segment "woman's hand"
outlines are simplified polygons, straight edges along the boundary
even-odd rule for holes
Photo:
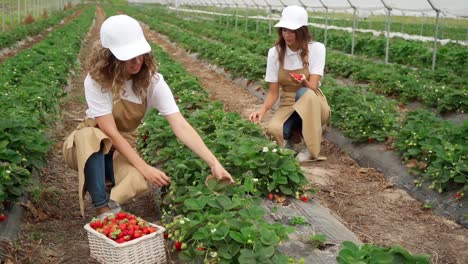
[[[143,171],[143,175],[147,181],[159,187],[165,186],[170,184],[170,179],[165,173],[158,169],[149,165],[147,165]]]
[[[250,114],[249,118],[250,122],[255,123],[257,123],[261,121],[263,116],[265,112],[263,109],[259,109]]]
[[[235,182],[232,177],[224,168],[219,162],[216,162],[214,166],[211,167],[212,175],[216,177],[218,180],[223,181],[223,180],[227,181],[231,184],[235,183]]]

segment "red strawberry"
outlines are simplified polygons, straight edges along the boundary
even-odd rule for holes
[[[289,73],[291,77],[292,77],[298,81],[301,81],[303,77],[302,74],[298,74],[293,72],[291,72]]]
[[[458,191],[455,195],[456,199],[458,199],[462,197],[462,194],[459,192]]]
[[[272,193],[270,193],[269,192],[268,197],[269,200],[273,200],[274,197]]]
[[[176,241],[174,244],[174,248],[177,250],[181,250],[182,246],[182,243],[180,241]]]
[[[0,222],[2,222],[6,220],[7,218],[8,217],[4,214],[0,214]]]
[[[368,142],[369,144],[373,144],[374,140],[373,138],[368,138]]]
[[[127,216],[128,215],[124,212],[120,212],[115,214],[115,218],[118,220],[122,220],[126,218]]]
[[[142,138],[143,141],[146,141],[148,137],[147,135],[144,135]]]
[[[169,234],[165,232],[163,235],[164,239],[168,239]]]
[[[303,202],[307,202],[308,201],[308,197],[306,195],[302,195],[300,198]]]
[[[102,228],[104,224],[103,223],[101,220],[97,219],[93,219],[93,220],[90,224],[90,226],[94,229]]]
[[[201,247],[197,247],[197,250],[201,251],[205,251],[205,247],[199,246]]]
[[[142,232],[140,231],[136,231],[133,236],[135,239],[136,239],[142,236]]]
[[[119,238],[115,241],[118,243],[122,243],[126,242],[124,238],[122,237],[120,238]]]

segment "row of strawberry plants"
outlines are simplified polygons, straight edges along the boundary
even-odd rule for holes
[[[289,258],[275,249],[279,243],[285,240],[293,229],[279,224],[269,224],[264,219],[265,211],[259,206],[260,196],[275,192],[292,195],[296,192],[304,193],[303,187],[307,182],[292,151],[279,148],[278,145],[264,138],[262,131],[255,125],[243,120],[237,113],[224,113],[222,103],[209,101],[209,96],[193,76],[189,75],[182,66],[174,62],[159,47],[152,47],[160,66],[160,71],[172,89],[182,113],[198,132],[206,143],[236,180],[237,185],[227,185],[206,178],[211,171],[207,165],[175,138],[166,120],[154,111],[148,114],[139,130],[138,149],[150,164],[160,166],[172,179],[171,184],[163,198],[163,219],[168,232],[167,237],[173,241],[173,251],[182,250],[180,257],[193,263],[204,261],[220,263],[246,263],[252,262],[287,263]]]
[[[441,120],[433,114],[426,111],[417,110],[408,113],[407,117],[399,132],[394,144],[405,160],[409,163],[414,164],[411,169],[414,174],[422,175],[422,181],[416,181],[416,185],[421,185],[423,181],[431,182],[430,189],[436,190],[440,193],[447,188],[453,188],[454,183],[464,186],[460,189],[455,195],[455,198],[461,198],[468,190],[468,121],[461,125],[455,125],[450,122]]]
[[[430,42],[425,42],[414,40],[408,40],[395,37],[390,39],[389,54],[390,61],[405,65],[422,68],[431,68],[432,62],[432,50],[433,44]],[[450,71],[460,75],[468,76],[468,51],[465,46],[454,43],[443,45],[439,44],[437,50],[437,69],[446,72]],[[370,33],[363,33],[355,32],[355,40],[354,53],[384,60],[385,56],[386,39],[384,35],[378,36],[374,36]],[[351,53],[352,45],[352,37],[350,33],[342,30],[327,29],[327,43],[328,47],[348,53]],[[325,30],[321,28],[311,27],[312,32],[315,38],[320,41],[324,40]],[[259,24],[262,30],[260,31],[265,38],[269,38],[271,43],[271,36],[263,32],[268,32],[268,21],[260,20]],[[202,20],[208,23],[217,26],[219,30],[224,29],[226,24],[214,21]],[[238,20],[238,29],[244,28],[244,20]],[[256,25],[250,22],[249,26],[255,30]],[[273,41],[277,37],[273,34]]]
[[[171,23],[176,23],[183,28],[190,28],[197,27],[197,31],[202,31],[202,34],[211,38],[222,39],[230,43],[241,40],[249,43],[248,48],[260,54],[266,54],[268,49],[276,39],[276,34],[271,35],[265,34],[260,34],[253,32],[241,32],[241,30],[236,33],[230,32],[224,33],[222,24],[221,26],[207,21],[183,21],[179,20],[169,21]],[[425,79],[437,82],[441,85],[452,86],[456,88],[466,87],[468,84],[468,78],[466,78],[467,73],[458,73],[449,68],[438,65],[436,72],[426,68],[413,69],[399,64],[388,64],[384,66],[404,76],[409,75],[418,78],[418,76],[424,76]],[[462,63],[458,65],[466,64],[466,57],[460,56],[456,54],[446,55],[451,60],[458,60],[453,64]],[[342,50],[341,48],[337,49],[334,47],[335,43],[331,39],[328,43],[328,47],[337,50]],[[402,50],[402,52],[408,52],[413,53],[414,51],[410,49],[407,49],[403,44],[399,46]],[[373,60],[365,60],[366,65],[371,65],[376,64]],[[328,54],[340,54],[329,49],[328,48]],[[315,36],[315,39],[323,40],[323,36]],[[447,50],[445,53],[458,53],[455,51]],[[408,56],[403,53],[402,57],[408,58]],[[225,34],[229,34],[229,38],[226,38]],[[318,29],[312,28],[312,32]],[[461,71],[464,71],[464,67],[461,67]],[[399,54],[399,51],[393,51]]]
[[[64,11],[60,11],[52,13],[49,17],[46,18],[27,25],[21,25],[1,34],[0,37],[0,49],[6,48],[23,39],[29,36],[33,36],[38,34],[48,28],[58,24],[61,20],[69,16],[78,9],[74,8]]]
[[[34,167],[42,167],[46,161],[46,155],[52,142],[46,136],[47,125],[53,125],[53,121],[58,115],[59,99],[63,92],[62,87],[66,84],[68,75],[71,69],[76,63],[76,56],[79,51],[82,40],[89,28],[93,19],[93,8],[88,7],[83,10],[82,14],[67,25],[52,32],[41,42],[30,49],[22,52],[17,55],[6,60],[0,66],[1,77],[0,88],[0,110],[1,114],[0,123],[0,210],[5,200],[13,200],[20,196],[25,190],[25,186],[29,178],[29,171]]]
[[[447,112],[458,111],[465,112],[468,108],[468,103],[466,93],[463,88],[468,81],[463,77],[461,83],[457,83],[453,85],[455,87],[447,87],[442,83],[435,83],[426,77],[427,70],[415,70],[395,64],[389,65],[371,62],[367,60],[356,57],[352,58],[338,52],[328,51],[327,58],[328,65],[327,70],[341,77],[350,78],[360,82],[366,82],[370,84],[369,89],[381,93],[392,96],[397,95],[401,102],[405,102],[417,100],[421,101],[425,106],[434,108],[441,112]],[[181,20],[167,19],[161,22],[167,27],[171,28],[166,31],[178,30],[189,30],[195,34],[199,34],[225,43],[227,49],[229,46],[232,52],[236,52],[244,54],[248,52],[261,56],[266,53],[271,44],[265,41],[261,42],[246,39],[230,32],[220,32],[215,29],[191,22]],[[220,65],[231,65],[229,59]],[[264,72],[259,72],[256,79],[260,79]],[[174,23],[178,28],[171,27]],[[213,57],[207,56],[210,60]],[[432,71],[429,72],[434,75]]]
[[[388,136],[393,137],[399,137],[398,133],[400,124],[395,124],[397,113],[395,109],[392,109],[394,103],[389,103],[382,97],[377,97],[369,92],[366,97],[371,98],[364,101],[368,102],[375,102],[365,107],[355,108],[348,110],[348,115],[355,117],[352,121],[346,119],[346,115],[343,116],[342,109],[344,108],[339,108],[343,102],[339,100],[350,100],[349,104],[351,107],[361,100],[362,94],[355,96],[345,97],[353,93],[341,93],[344,95],[339,97],[333,95],[333,88],[330,95],[327,94],[330,92],[325,89],[325,93],[328,95],[329,100],[337,100],[335,104],[331,102],[332,112],[337,113],[332,118],[335,125],[341,128],[352,140],[359,141],[371,140],[384,141]],[[169,37],[190,50],[195,50],[200,46],[214,50],[219,46],[210,46],[213,41],[201,41],[199,36],[195,34],[187,34],[186,32],[174,27],[163,27],[164,23],[152,18],[153,23],[157,23],[155,29],[169,36]],[[240,65],[245,69],[250,69],[255,70],[264,66],[259,63],[251,63]],[[221,49],[215,50],[217,58],[225,56]],[[145,16],[139,15],[142,20],[149,23],[149,19]],[[463,160],[463,154],[457,155],[455,159]],[[224,63],[233,63],[238,65],[239,61],[227,61]],[[444,137],[442,138],[450,143],[450,138]],[[465,175],[463,170],[456,175]],[[460,127],[455,127],[456,130],[460,130]],[[184,35],[183,39],[179,35]],[[363,122],[371,120],[373,122]],[[218,64],[217,60],[213,61]],[[395,130],[395,135],[392,134]]]

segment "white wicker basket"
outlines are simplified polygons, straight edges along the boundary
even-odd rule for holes
[[[104,235],[91,228],[88,222],[84,227],[87,232],[88,236],[91,257],[103,264],[151,264],[156,263],[161,264],[166,263],[166,255],[163,234],[165,230],[163,227],[149,223],[149,224],[157,229],[157,231],[134,240],[128,241],[120,244],[108,238]]]

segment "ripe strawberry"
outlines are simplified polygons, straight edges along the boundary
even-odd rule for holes
[[[148,229],[149,233],[153,233],[156,232],[156,228],[154,227],[149,227]]]
[[[368,142],[369,144],[373,144],[374,140],[373,138],[368,138]]]
[[[145,134],[142,138],[143,141],[145,142],[147,140],[148,136],[146,135]]]
[[[455,195],[455,198],[458,199],[462,197],[462,194],[459,192],[458,191]]]
[[[205,251],[205,247],[199,246],[201,247],[197,247],[197,250],[201,251]]]
[[[289,73],[291,77],[292,77],[298,81],[301,81],[303,77],[302,74],[298,74],[293,72],[291,72]]]
[[[127,216],[128,215],[124,212],[120,212],[115,214],[115,218],[118,220],[122,220],[126,218]]]
[[[102,228],[104,225],[102,221],[98,219],[93,219],[90,224],[90,226],[94,229]]]
[[[302,195],[300,198],[303,202],[307,202],[308,201],[308,197],[306,195]]]
[[[269,200],[273,200],[274,197],[272,193],[270,193],[269,192],[268,197]]]
[[[122,237],[123,238],[119,238],[115,241],[118,243],[122,243],[126,242],[124,238]]]
[[[142,232],[140,231],[136,231],[133,235],[134,239],[136,239],[142,236]]]
[[[163,235],[164,239],[168,239],[169,235],[169,234],[165,232],[164,234],[163,232]]]
[[[182,248],[182,243],[180,241],[176,241],[174,244],[174,248],[177,250],[181,250]]]
[[[7,216],[6,215],[2,213],[1,215],[0,213],[0,222],[2,222],[6,220],[7,218]]]

